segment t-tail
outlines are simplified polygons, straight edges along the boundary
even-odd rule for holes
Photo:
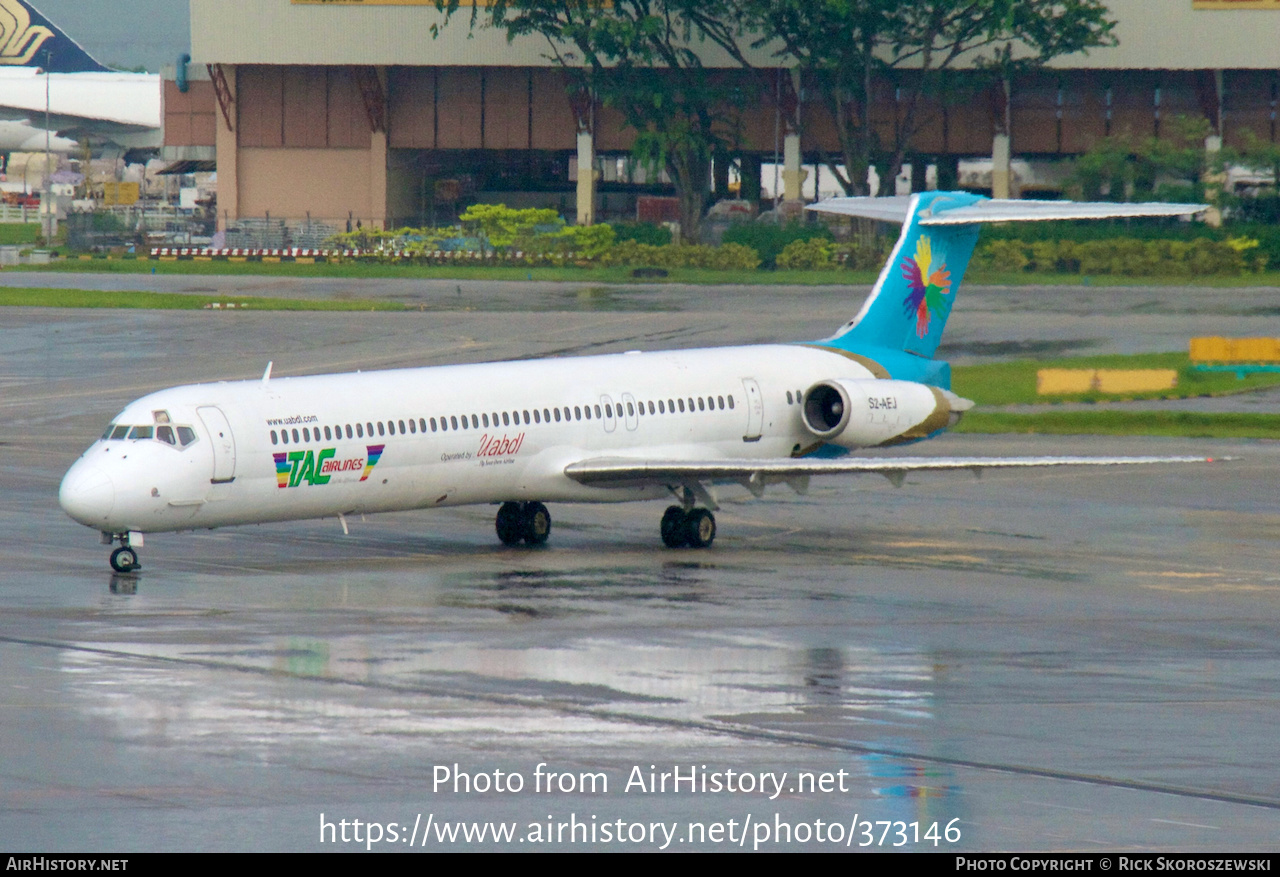
[[[905,197],[860,197],[832,199],[809,206],[812,210],[902,223],[902,232],[873,289],[858,314],[831,337],[815,343],[855,357],[884,377],[919,382],[950,389],[950,371],[947,363],[933,359],[976,246],[981,223],[1070,219],[1107,219],[1146,216],[1187,216],[1204,210],[1208,205],[1188,204],[997,200],[962,192],[927,192]]]
[[[91,56],[74,40],[68,36],[25,0],[0,0],[0,69],[7,67],[39,67],[51,73],[108,72],[109,68],[105,67]]]

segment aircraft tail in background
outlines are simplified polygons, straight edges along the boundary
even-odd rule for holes
[[[54,73],[108,72],[110,68],[105,67],[25,0],[0,0],[0,67],[39,67]]]

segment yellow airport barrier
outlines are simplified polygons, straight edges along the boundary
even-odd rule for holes
[[[1121,370],[1098,370],[1096,384],[1098,392],[1114,394],[1159,391],[1175,388],[1177,383],[1177,372],[1173,369],[1155,369]]]
[[[1177,372],[1173,369],[1145,369],[1131,370],[1109,369],[1040,369],[1037,374],[1037,394],[1042,395],[1065,395],[1095,392],[1113,394],[1152,392],[1175,388],[1177,381]]]
[[[1042,369],[1037,372],[1037,394],[1042,395],[1059,395],[1086,393],[1095,390],[1096,370],[1090,369]]]
[[[1190,339],[1190,359],[1195,363],[1240,363],[1245,362],[1268,363],[1280,362],[1280,338],[1240,338],[1236,339],[1213,336]]]
[[[1238,361],[1261,362],[1275,361],[1280,360],[1280,346],[1274,338],[1241,338],[1234,341],[1233,359]]]
[[[1220,336],[1210,336],[1208,337],[1198,337],[1190,339],[1190,358],[1193,363],[1206,362],[1224,362],[1230,359],[1231,346],[1228,339]]]

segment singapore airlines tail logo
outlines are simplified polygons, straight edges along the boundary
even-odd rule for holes
[[[24,5],[18,0],[0,0],[0,65],[15,66],[27,66],[44,43],[54,37],[54,31],[43,26],[32,26],[30,16]]]

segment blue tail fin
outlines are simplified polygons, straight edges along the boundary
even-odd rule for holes
[[[847,350],[870,347],[899,351],[930,359],[936,350],[978,238],[979,224],[919,226],[920,219],[933,213],[945,201],[948,208],[968,206],[984,199],[965,193],[927,192],[911,197],[900,237],[874,288],[856,317],[823,344]]]
[[[950,388],[949,366],[933,358],[977,241],[981,223],[998,222],[1193,216],[1208,208],[1203,204],[1081,202],[992,199],[961,192],[928,192],[905,198],[837,198],[809,206],[811,210],[904,223],[901,235],[874,288],[857,316],[830,338],[815,343],[857,359],[878,376],[904,379]]]

